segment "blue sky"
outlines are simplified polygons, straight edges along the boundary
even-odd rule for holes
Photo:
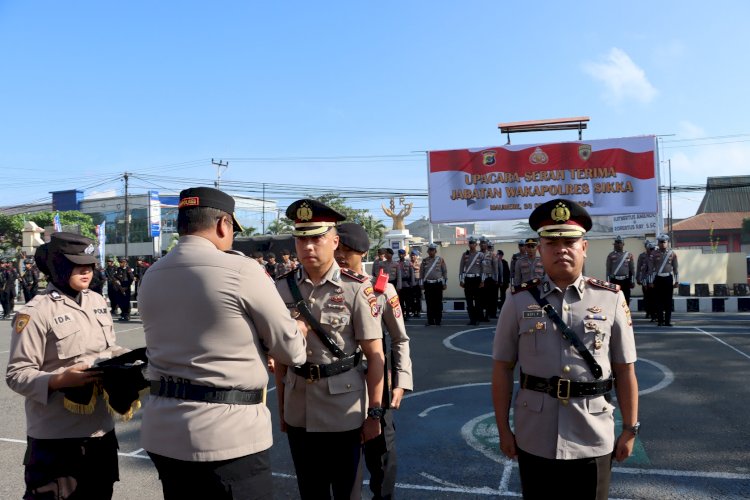
[[[123,191],[122,172],[133,172],[131,191],[178,189],[185,182],[215,179],[217,171],[210,159],[229,161],[221,180],[291,185],[279,199],[282,208],[308,186],[340,187],[345,194],[357,188],[427,191],[425,150],[504,145],[497,123],[584,115],[592,118],[584,139],[664,134],[660,158],[671,161],[673,185],[704,185],[707,175],[750,174],[750,128],[747,92],[750,3],[724,0],[710,5],[691,1],[575,2],[428,1],[334,2],[59,1],[15,2],[0,0],[0,176],[0,206],[46,199],[50,190],[87,187],[86,194]],[[693,216],[703,193],[675,193],[673,203],[676,217]],[[574,132],[514,135],[514,144],[576,140]],[[379,200],[355,199],[351,203],[383,217]],[[427,214],[427,198],[414,198],[415,209],[407,222]]]

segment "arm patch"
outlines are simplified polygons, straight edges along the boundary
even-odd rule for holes
[[[620,291],[620,286],[609,282],[594,278],[587,278],[587,282],[591,285],[598,287],[603,288],[615,293]]]

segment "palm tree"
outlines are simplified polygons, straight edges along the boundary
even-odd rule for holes
[[[280,218],[271,222],[266,229],[266,234],[276,235],[279,234],[288,234],[292,233],[293,227],[290,220],[285,218]]]

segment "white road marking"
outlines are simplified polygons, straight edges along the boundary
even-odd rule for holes
[[[453,403],[447,403],[449,404],[445,404],[433,406],[426,409],[417,415],[420,417],[424,417],[427,416],[429,412],[436,409],[444,407],[453,406]]]
[[[674,380],[674,373],[666,366],[660,363],[644,358],[638,358],[638,361],[650,364],[658,369],[664,374],[664,378],[660,382],[653,386],[639,391],[639,395],[649,394],[663,389],[670,385]]]
[[[750,359],[750,355],[747,354],[732,346],[726,342],[720,339],[715,335],[704,330],[700,328],[694,327],[697,331],[709,336],[715,340],[721,343],[743,356],[748,359]]]
[[[452,340],[457,337],[466,333],[488,329],[494,329],[494,327],[483,327],[479,328],[471,329],[467,330],[463,330],[449,336],[443,340],[443,344],[446,348],[460,352],[480,356],[491,357],[491,354],[484,353],[472,351],[460,348],[452,344]]]

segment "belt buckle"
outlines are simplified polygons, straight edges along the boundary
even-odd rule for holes
[[[306,380],[308,384],[316,381],[321,379],[320,365],[316,364],[309,364],[309,375]]]
[[[557,386],[556,391],[557,395],[557,399],[566,400],[570,399],[571,385],[571,380],[567,379],[560,378],[557,382]],[[563,383],[568,384],[563,388]],[[564,388],[565,390],[565,395],[562,394]]]

